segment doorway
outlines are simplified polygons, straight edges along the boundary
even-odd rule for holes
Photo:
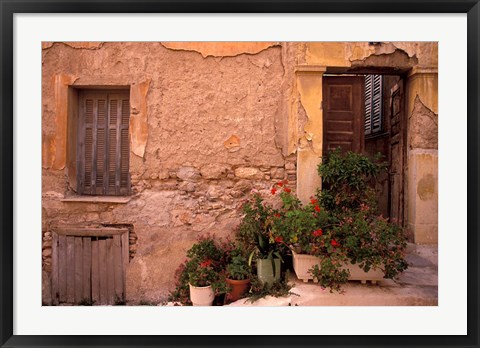
[[[323,157],[330,151],[338,147],[345,151],[351,151],[365,154],[372,157],[377,153],[381,153],[383,160],[388,163],[388,171],[379,175],[376,188],[379,211],[382,215],[403,226],[405,225],[404,203],[404,195],[406,175],[406,137],[407,123],[404,102],[404,76],[394,75],[368,74],[356,75],[330,75],[324,74],[323,79]]]

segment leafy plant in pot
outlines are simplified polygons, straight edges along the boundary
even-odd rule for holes
[[[406,246],[406,237],[402,228],[384,218],[378,214],[375,191],[373,187],[378,173],[386,168],[386,164],[380,162],[380,155],[375,156],[373,160],[364,155],[351,152],[342,153],[340,149],[336,149],[324,157],[317,170],[322,179],[322,190],[317,193],[317,199],[329,215],[330,227],[330,233],[335,239],[336,258],[331,257],[332,261],[342,262],[346,260],[353,266],[349,268],[350,273],[359,271],[359,275],[351,276],[351,278],[364,281],[365,273],[377,270],[385,278],[393,278],[408,267],[404,257]],[[319,266],[311,271],[315,277],[322,277],[323,272]]]
[[[170,294],[170,300],[179,301],[183,304],[204,305],[212,305],[215,295],[221,294],[226,292],[227,288],[224,276],[225,262],[225,254],[223,249],[215,243],[214,238],[208,236],[199,239],[187,252],[187,259],[179,268],[176,273],[177,283],[176,289]]]
[[[248,260],[249,266],[255,260],[258,279],[263,283],[271,284],[280,279],[281,269],[282,253],[286,253],[286,247],[273,237],[271,230],[273,218],[275,211],[270,205],[265,204],[261,196],[256,193],[251,200],[244,205],[244,216],[239,226],[237,234],[237,238],[242,246],[250,252]]]
[[[275,215],[272,226],[272,232],[276,240],[280,240],[292,249],[293,267],[298,278],[306,282],[311,279],[323,286],[335,290],[340,290],[340,285],[348,280],[348,271],[343,269],[341,261],[345,260],[345,255],[342,250],[334,235],[329,214],[319,206],[318,200],[312,198],[308,204],[304,204],[295,196],[289,192],[281,192],[282,206]],[[316,267],[323,271],[314,277],[311,272]]]
[[[241,249],[237,247],[233,249],[230,253],[229,260],[226,267],[226,282],[230,289],[230,290],[227,294],[227,301],[233,302],[243,297],[244,294],[248,291],[250,283],[251,269],[249,265],[246,257]]]

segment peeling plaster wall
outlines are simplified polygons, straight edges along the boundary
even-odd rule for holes
[[[272,43],[239,46],[211,44],[170,48],[171,43],[43,43],[42,125],[43,153],[42,189],[43,237],[48,243],[54,224],[133,224],[137,239],[134,256],[127,269],[127,301],[134,303],[142,300],[161,301],[173,287],[175,270],[184,259],[186,251],[200,234],[209,233],[222,237],[231,235],[239,222],[242,204],[253,188],[268,196],[271,185],[281,179],[289,179],[293,188],[296,183],[296,156],[288,156],[287,132],[293,69],[296,62],[296,44],[281,45]],[[90,86],[130,87],[131,114],[130,125],[131,147],[130,169],[133,195],[127,203],[66,202],[64,198],[72,195],[65,166],[67,153],[68,92],[69,88]],[[44,243],[43,266],[46,276],[51,269],[51,245]],[[44,291],[44,302],[49,303],[49,291]]]
[[[380,44],[371,44],[367,42],[312,42],[307,44],[305,55],[306,64],[313,65],[320,65],[334,67],[350,67],[354,61],[360,61],[377,56],[384,56],[392,54],[396,51],[403,51],[408,57],[416,60],[415,66],[438,66],[438,44],[434,42],[388,42]],[[385,61],[380,66],[386,66]]]

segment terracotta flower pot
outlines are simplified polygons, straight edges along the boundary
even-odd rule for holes
[[[248,291],[250,283],[250,279],[238,280],[230,279],[226,279],[227,284],[231,287],[231,291],[227,294],[227,301],[229,301],[233,302],[243,297],[244,294]]]
[[[193,306],[211,306],[213,303],[215,297],[214,292],[211,286],[202,287],[198,287],[194,286],[189,283],[190,291],[190,299],[192,302]]]

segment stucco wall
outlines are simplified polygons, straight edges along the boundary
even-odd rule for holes
[[[175,270],[185,257],[185,253],[199,234],[210,233],[220,236],[230,236],[239,222],[240,208],[247,194],[253,189],[268,191],[272,184],[280,179],[289,179],[295,187],[295,156],[285,157],[279,134],[286,129],[278,119],[286,108],[282,90],[290,87],[284,83],[283,47],[273,44],[244,46],[227,52],[224,48],[215,54],[215,47],[207,47],[208,54],[202,54],[199,46],[170,49],[160,43],[101,43],[86,45],[56,43],[43,45],[43,178],[44,270],[50,271],[50,240],[52,227],[59,224],[132,224],[138,240],[130,246],[135,255],[127,269],[127,296],[130,301],[159,301],[172,288]],[[65,165],[67,136],[68,88],[92,86],[130,86],[131,110],[131,149],[130,168],[133,194],[127,203],[68,202],[63,199],[75,193],[68,188]]]
[[[380,68],[406,72],[418,67],[437,66],[437,43],[277,43],[273,42],[255,43],[123,43],[83,42],[53,43],[42,44],[42,215],[44,302],[49,303],[48,285],[51,266],[51,232],[56,224],[131,224],[133,228],[130,250],[131,258],[127,271],[127,300],[133,303],[144,300],[156,302],[164,298],[173,285],[174,271],[183,260],[185,253],[199,234],[210,233],[220,236],[230,236],[239,222],[241,205],[253,188],[269,196],[270,185],[285,178],[305,201],[320,184],[316,169],[322,153],[322,77],[327,68],[356,69]],[[84,88],[89,86],[122,86],[130,89],[131,114],[130,127],[131,148],[130,167],[133,195],[124,203],[72,202],[64,199],[74,194],[69,181],[67,147],[69,139],[67,125],[73,105],[68,93],[73,88]],[[430,114],[421,108],[422,104],[436,115],[437,91],[429,81],[411,79],[406,105],[411,124],[417,125]],[[437,147],[422,134],[426,127],[409,127],[411,149],[423,148],[425,140],[430,150]],[[414,184],[423,164],[413,158],[411,162],[419,172],[408,174]],[[421,208],[414,196],[409,196],[407,204]],[[432,226],[429,231],[435,231],[434,217],[424,221]],[[436,173],[436,161],[428,165],[430,173]],[[429,199],[438,200],[436,190]],[[437,131],[429,126],[427,134]]]

